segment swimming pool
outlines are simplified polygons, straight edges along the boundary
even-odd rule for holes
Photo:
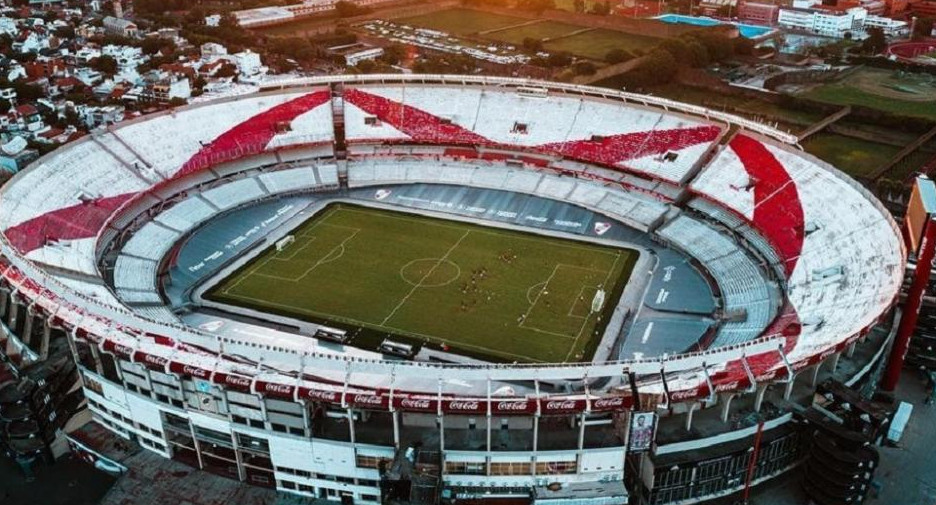
[[[754,25],[739,23],[728,23],[716,19],[705,17],[699,17],[675,14],[666,14],[655,18],[660,21],[675,24],[689,24],[699,26],[713,26],[721,24],[733,24],[738,27],[740,34],[746,38],[753,38],[758,37],[773,31],[773,28],[764,26]]]

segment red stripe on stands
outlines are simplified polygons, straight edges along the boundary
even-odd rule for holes
[[[357,89],[346,89],[343,96],[346,102],[354,105],[369,114],[376,116],[380,121],[388,124],[418,142],[424,142],[448,144],[492,144],[490,140],[472,131],[460,126],[449,122],[445,122],[437,116],[417,108]]]
[[[24,253],[40,248],[49,243],[61,240],[76,240],[95,236],[111,214],[117,210],[123,203],[133,197],[136,193],[128,193],[120,195],[97,199],[52,211],[9,228],[4,232],[11,244],[20,251]]]
[[[627,160],[653,155],[660,155],[670,151],[676,151],[699,144],[713,141],[719,136],[721,129],[715,126],[697,126],[697,127],[647,131],[601,136],[596,140],[581,140],[550,143],[537,146],[542,150],[579,160],[607,165],[614,165]]]
[[[189,159],[172,178],[179,178],[223,162],[262,152],[277,133],[277,124],[290,123],[299,116],[329,101],[330,93],[327,89],[307,94],[271,108],[246,120],[220,135]]]
[[[253,116],[222,134],[189,159],[172,178],[178,178],[206,168],[212,165],[237,158],[262,152],[277,133],[276,125],[291,122],[302,114],[328,102],[330,98],[330,91],[324,90],[307,94]],[[59,240],[73,240],[95,237],[108,218],[125,202],[139,193],[133,192],[111,197],[101,198],[52,211],[9,228],[4,232],[13,246],[24,254]]]
[[[738,135],[728,144],[736,154],[754,183],[754,206],[753,225],[767,237],[781,258],[788,278],[792,275],[802,250],[804,238],[804,214],[801,200],[795,183],[779,161],[774,156],[760,141],[744,135]]]

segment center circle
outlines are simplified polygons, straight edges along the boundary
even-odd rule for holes
[[[400,274],[403,280],[412,286],[423,287],[439,287],[447,285],[457,280],[461,273],[460,267],[455,263],[448,259],[430,258],[423,258],[411,261],[405,265],[400,270]]]

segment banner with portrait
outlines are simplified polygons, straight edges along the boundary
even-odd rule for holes
[[[628,452],[642,452],[650,449],[654,440],[657,418],[655,412],[632,412],[630,419],[630,429],[628,439]]]

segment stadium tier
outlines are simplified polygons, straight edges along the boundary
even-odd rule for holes
[[[35,359],[33,334],[67,333],[94,417],[120,435],[136,434],[149,450],[249,482],[333,500],[347,495],[362,503],[379,503],[387,481],[418,474],[426,486],[463,498],[529,496],[552,482],[572,487],[600,481],[609,494],[578,492],[581,504],[622,503],[624,458],[645,435],[621,427],[639,412],[692,418],[694,409],[721,405],[725,421],[732,398],[755,397],[758,410],[769,385],[778,384],[788,397],[798,376],[850,352],[894,307],[907,259],[900,232],[888,212],[856,182],[799,149],[790,135],[729,115],[655,98],[589,87],[500,78],[396,75],[318,77],[250,95],[195,105],[124,122],[56,150],[17,175],[0,193],[0,316],[4,323],[0,348],[21,361]],[[679,450],[658,439],[659,455]],[[727,480],[713,495],[738,488]]]

